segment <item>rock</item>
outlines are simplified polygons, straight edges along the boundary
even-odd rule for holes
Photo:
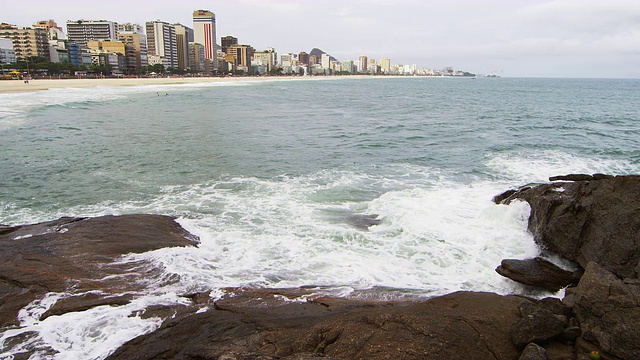
[[[494,203],[499,204],[503,203],[506,200],[510,197],[522,190],[511,189],[495,196],[492,200]]]
[[[575,304],[573,309],[582,331],[582,336],[584,340],[595,343],[601,351],[611,354],[623,359],[640,359],[640,281],[636,279],[621,280],[612,273],[596,263],[592,262],[587,265],[585,273],[578,286],[575,296]]]
[[[587,181],[594,180],[594,176],[586,174],[570,174],[568,175],[557,176],[551,177],[550,176],[549,181]]]
[[[584,269],[592,260],[622,278],[637,278],[640,271],[640,205],[640,176],[634,175],[610,177],[599,175],[597,180],[570,182],[546,184],[517,192],[502,202],[508,203],[516,199],[526,200],[532,207],[528,228],[537,242],[547,249],[560,255],[569,260],[578,262]]]
[[[529,343],[526,347],[518,360],[549,360],[549,357],[547,353],[546,349],[534,343]]]
[[[521,319],[514,323],[511,333],[511,338],[513,342],[517,347],[522,348],[530,343],[543,344],[561,335],[568,324],[568,320],[566,316],[566,311],[558,299],[560,306],[556,308],[555,304],[549,307],[550,303],[540,302],[535,303],[525,302],[519,305]]]
[[[547,354],[551,360],[576,360],[576,357],[574,347],[572,343],[571,344],[567,343],[555,341],[545,345],[545,347]]]
[[[370,229],[370,227],[381,224],[382,220],[378,218],[378,214],[355,214],[347,217],[347,222],[352,226],[357,229],[365,231]]]
[[[107,216],[89,219],[83,218],[62,218],[58,220],[32,225],[4,227],[0,236],[0,328],[17,324],[17,312],[34,300],[49,292],[83,292],[99,290],[105,298],[127,291],[136,291],[135,282],[114,276],[110,281],[95,281],[111,275],[127,274],[134,265],[123,264],[105,267],[120,256],[129,253],[140,253],[165,247],[184,246],[194,246],[197,240],[170,217],[155,215],[127,215],[123,216]],[[69,299],[62,304],[49,310],[58,313],[107,304],[111,301],[121,302],[122,298],[103,299],[90,297]],[[148,267],[140,276],[151,276],[159,270]]]
[[[509,328],[518,320],[518,304],[528,300],[514,296],[502,296],[486,293],[457,293],[420,302],[401,302],[389,303],[339,299],[319,299],[305,303],[268,300],[269,294],[265,292],[244,292],[222,299],[218,307],[171,322],[167,322],[156,332],[136,338],[117,350],[109,359],[151,358],[158,359],[216,359],[225,354],[234,353],[300,359],[307,359],[300,354],[319,354],[340,359],[471,359],[517,359],[520,353],[510,340]]]
[[[496,270],[497,273],[522,284],[540,287],[550,291],[555,292],[570,285],[576,285],[582,272],[573,272],[564,270],[550,262],[537,256],[535,259],[522,260],[508,259],[502,260],[501,265]]]

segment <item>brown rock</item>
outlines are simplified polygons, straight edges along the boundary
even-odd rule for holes
[[[623,359],[640,359],[640,281],[634,279],[621,280],[609,271],[592,261],[587,267],[585,273],[578,286],[575,296],[574,312],[580,324],[584,340],[595,343],[604,352],[609,353]]]
[[[543,258],[538,257],[533,259],[523,260],[508,259],[502,260],[501,265],[496,270],[497,273],[522,284],[539,287],[555,292],[567,286],[577,284],[582,272],[573,272],[564,270]]]
[[[18,311],[32,301],[48,292],[85,291],[100,290],[109,298],[110,288],[118,288],[112,292],[135,291],[133,282],[115,279],[110,282],[98,282],[94,280],[108,276],[127,273],[133,265],[103,266],[112,262],[119,256],[129,253],[139,253],[171,246],[194,246],[197,240],[169,217],[156,215],[128,215],[124,216],[107,216],[89,219],[81,218],[64,218],[54,221],[32,225],[4,227],[0,236],[0,327],[18,324],[16,318]],[[83,298],[66,301],[77,302],[68,309],[56,311],[66,311],[74,308],[85,309],[92,304],[102,304],[104,300]],[[151,276],[155,270],[147,267],[147,272],[139,276]]]
[[[587,181],[594,180],[594,176],[586,174],[568,174],[570,175],[564,175],[551,177],[550,176],[549,181]]]
[[[542,301],[534,303],[530,302],[524,302],[519,305],[521,319],[514,323],[511,333],[511,338],[513,342],[517,347],[522,348],[530,343],[544,344],[563,334],[565,328],[568,324],[568,320],[566,315],[567,310],[556,298],[557,304],[549,301],[545,302]]]
[[[221,300],[219,308],[167,323],[154,333],[134,339],[115,352],[109,359],[153,358],[164,359],[218,358],[229,353],[287,357],[299,354],[317,353],[340,359],[493,359],[516,359],[521,354],[510,341],[509,327],[518,320],[518,304],[523,302],[523,298],[483,293],[457,293],[423,302],[391,303],[369,302],[339,299],[323,299],[309,303],[276,303],[266,299],[269,294],[253,292],[254,301],[250,292]],[[261,300],[262,306],[254,306]]]
[[[529,343],[525,348],[519,359],[520,360],[550,360],[546,349],[534,343]]]
[[[505,203],[518,199],[526,200],[532,208],[528,227],[537,242],[549,250],[558,254],[569,260],[578,262],[584,269],[591,260],[598,263],[621,278],[636,278],[640,269],[640,201],[640,176],[631,175],[611,177],[598,176],[599,180],[547,184],[521,191],[509,197]]]

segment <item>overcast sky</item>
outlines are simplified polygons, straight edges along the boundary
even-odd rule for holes
[[[362,0],[257,0],[209,1],[187,0],[167,2],[162,1],[111,0],[98,3],[85,0],[30,0],[11,2],[11,6],[3,5],[0,21],[22,26],[29,26],[38,20],[53,19],[65,29],[67,20],[96,19],[140,23],[158,19],[172,23],[180,22],[192,28],[192,10],[207,9],[216,14],[218,41],[221,36],[232,35],[257,49],[273,47],[280,53],[307,51],[317,47],[341,60],[352,60],[363,54],[373,58],[389,57],[396,64],[416,64],[421,67],[440,68],[447,66],[478,73],[508,76],[557,77],[627,77],[640,78],[640,0],[466,0]]]

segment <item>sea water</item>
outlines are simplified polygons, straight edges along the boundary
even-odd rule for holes
[[[497,292],[503,295],[528,291],[493,271],[503,258],[529,258],[541,253],[527,230],[528,204],[496,205],[490,201],[495,194],[523,185],[546,182],[549,176],[571,173],[631,174],[640,171],[640,80],[607,79],[417,78],[350,78],[243,81],[189,85],[68,89],[0,95],[0,224],[24,224],[71,216],[143,213],[174,215],[180,224],[202,240],[198,248],[173,248],[126,256],[120,262],[146,260],[163,269],[165,275],[148,281],[147,288],[130,305],[99,308],[36,320],[64,294],[51,293],[21,311],[21,326],[0,334],[0,359],[27,349],[43,349],[35,358],[102,359],[131,338],[157,329],[162,319],[135,316],[148,305],[184,303],[182,294],[208,290],[220,297],[228,287],[289,288],[313,286],[333,296],[357,296],[379,288],[387,296],[431,297],[461,290]],[[25,333],[34,334],[18,345],[8,340]],[[362,222],[375,217],[380,223],[367,228]]]

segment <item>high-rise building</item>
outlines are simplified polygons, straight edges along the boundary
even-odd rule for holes
[[[358,72],[365,73],[367,73],[368,61],[368,60],[367,56],[361,56],[360,55],[359,60]]]
[[[15,26],[7,24],[2,24],[0,27],[0,38],[11,39],[15,56],[19,60],[31,57],[40,57],[50,61],[49,42],[48,32],[40,28],[19,28]]]
[[[146,40],[146,34],[129,31],[123,31],[118,34],[118,40],[125,44],[127,48],[127,69],[131,72],[136,73],[143,67],[148,66],[147,38]]]
[[[204,46],[200,44],[196,43],[189,43],[189,68],[192,70],[198,71],[200,72],[205,71]]]
[[[238,43],[238,39],[232,36],[226,36],[221,38],[221,45],[222,51],[226,54],[229,47],[233,45],[237,45]]]
[[[391,72],[391,62],[389,58],[381,58],[380,61],[381,72],[385,74],[390,74]]]
[[[4,38],[0,38],[0,64],[11,64],[16,62],[16,55],[13,47],[13,43],[11,39]]]
[[[189,39],[193,43],[194,35],[194,30],[181,24],[178,23],[174,25],[176,32],[176,42],[177,46],[178,66],[179,69],[185,70],[189,68]]]
[[[87,42],[95,40],[117,40],[117,23],[110,21],[98,20],[100,21],[86,20],[79,20],[75,21],[67,21],[67,36],[68,40],[77,43],[80,47],[85,48],[87,47]]]
[[[217,66],[216,21],[214,13],[207,10],[197,10],[193,12],[194,34],[194,42],[204,45],[205,51],[205,59],[210,60],[212,70],[216,70]]]
[[[330,56],[327,54],[325,53],[321,55],[321,59],[320,61],[323,69],[328,69],[330,68]]]
[[[148,57],[154,56],[155,61],[159,58],[165,68],[178,68],[178,55],[176,39],[176,30],[174,26],[162,21],[158,20],[156,21],[146,22],[147,47]]]
[[[354,73],[354,62],[352,61],[344,61],[342,64],[342,71],[345,72],[352,74]]]
[[[304,52],[300,52],[298,56],[298,60],[300,64],[302,64],[307,65],[309,62],[309,57],[308,53]]]

